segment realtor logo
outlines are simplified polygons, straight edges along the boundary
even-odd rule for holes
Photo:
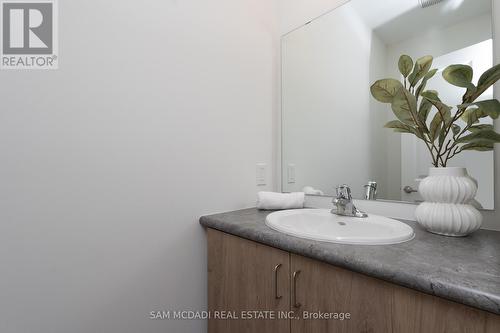
[[[28,1],[0,0],[1,8],[1,25],[2,31],[1,35],[2,39],[1,44],[1,58],[0,67],[3,69],[56,69],[58,65],[57,48],[57,13],[55,0],[34,0]]]

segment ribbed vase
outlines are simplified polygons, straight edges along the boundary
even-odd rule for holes
[[[422,180],[419,186],[419,192],[425,201],[418,206],[416,210],[416,218],[418,223],[428,231],[434,233],[449,236],[465,236],[479,229],[482,223],[482,215],[475,207],[470,204],[475,197],[477,190],[477,184],[468,174],[466,168],[460,168],[450,167],[448,168],[430,168],[429,172],[429,176]]]

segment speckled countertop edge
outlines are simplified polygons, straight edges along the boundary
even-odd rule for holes
[[[444,237],[428,233],[412,222],[403,221],[415,230],[415,238],[408,242],[392,245],[347,245],[313,241],[290,236],[273,230],[265,225],[265,219],[271,211],[261,211],[253,208],[200,217],[200,222],[203,226],[221,231],[296,254],[314,259],[426,293],[454,301],[500,315],[500,232],[481,230],[465,238]]]

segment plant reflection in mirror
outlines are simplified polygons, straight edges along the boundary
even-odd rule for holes
[[[473,75],[473,69],[467,65],[450,65],[443,72],[443,77],[448,83],[466,90],[462,100],[462,104],[452,107],[445,104],[439,97],[437,91],[431,90],[425,90],[427,83],[436,73],[438,69],[432,69],[433,56],[425,56],[414,62],[410,56],[402,55],[399,60],[398,66],[403,78],[402,82],[395,79],[384,79],[376,81],[371,87],[371,95],[380,102],[391,104],[392,111],[398,120],[391,121],[384,126],[392,129],[396,132],[413,134],[423,141],[431,154],[434,167],[446,167],[449,160],[463,151],[471,150],[480,151],[492,151],[495,143],[500,142],[500,134],[496,133],[492,125],[486,124],[479,124],[481,118],[488,117],[496,120],[500,114],[500,103],[497,99],[493,99],[476,102],[479,97],[496,82],[500,79],[500,65],[495,66],[483,73],[476,86],[472,83]],[[437,111],[435,116],[429,119],[430,112],[434,107]]]

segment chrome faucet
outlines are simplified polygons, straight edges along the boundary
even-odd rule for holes
[[[365,191],[365,200],[376,200],[377,198],[377,182],[373,181],[369,181],[368,184],[364,185]]]
[[[343,216],[357,217],[360,218],[365,218],[369,216],[367,214],[357,209],[354,204],[352,199],[351,190],[348,185],[342,185],[336,188],[337,197],[333,199],[333,203],[336,207],[336,209],[332,209],[330,213]]]

